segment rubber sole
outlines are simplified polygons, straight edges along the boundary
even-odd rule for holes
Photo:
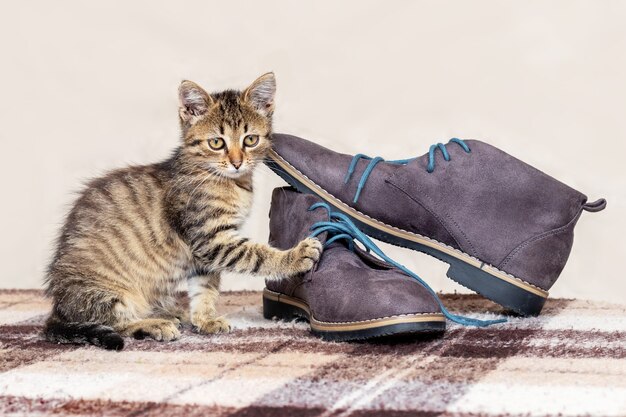
[[[346,215],[365,233],[377,239],[394,245],[413,249],[432,256],[450,265],[447,276],[462,285],[503,306],[508,309],[525,316],[535,316],[540,313],[548,296],[547,291],[497,269],[477,259],[437,241],[400,229],[385,224],[361,213],[330,194],[292,166],[272,150],[266,165],[289,184],[301,192],[317,195],[332,206],[334,210],[341,212]]]
[[[328,341],[351,341],[364,340],[388,336],[395,336],[411,334],[441,332],[445,331],[446,324],[444,314],[411,314],[394,316],[364,321],[336,323],[318,321],[313,317],[307,304],[302,300],[265,289],[263,293],[263,314],[266,319],[272,319],[276,318],[281,320],[290,321],[300,318],[309,321],[312,333]]]

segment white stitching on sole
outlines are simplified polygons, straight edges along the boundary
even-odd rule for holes
[[[436,316],[436,322],[445,321],[445,318],[443,314],[434,312],[430,313],[416,313],[404,314],[380,317],[375,319],[371,319],[359,321],[333,322],[327,322],[318,320],[314,318],[310,310],[310,307],[303,300],[280,293],[275,292],[265,288],[264,291],[264,296],[267,294],[275,297],[276,299],[268,297],[269,300],[283,303],[293,305],[280,299],[285,297],[306,306],[307,312],[312,320],[317,323],[330,325],[357,324],[364,324],[384,320],[398,318],[428,316]],[[443,320],[438,320],[440,318]]]

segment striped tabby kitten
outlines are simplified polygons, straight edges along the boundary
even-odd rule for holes
[[[61,232],[55,255],[46,275],[47,295],[53,299],[53,308],[44,331],[47,340],[60,343],[89,343],[109,349],[123,349],[123,336],[146,337],[167,341],[178,338],[181,321],[189,320],[200,333],[229,332],[229,325],[224,318],[216,316],[215,304],[218,296],[221,271],[228,271],[280,278],[308,271],[319,257],[321,246],[317,239],[306,239],[293,249],[283,251],[240,237],[239,230],[250,209],[252,198],[252,174],[255,166],[264,158],[271,147],[271,122],[275,89],[275,76],[268,72],[242,92],[230,90],[210,95],[193,82],[183,81],[179,90],[182,144],[169,159],[156,164],[119,169],[89,182],[72,209]],[[187,279],[190,301],[190,316],[177,309],[174,297],[176,286]]]

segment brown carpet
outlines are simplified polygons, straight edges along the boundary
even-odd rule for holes
[[[371,343],[326,343],[310,335],[306,323],[278,323],[262,319],[260,292],[223,293],[220,310],[230,318],[235,330],[229,335],[198,336],[186,328],[180,340],[168,343],[129,340],[124,352],[108,352],[96,348],[48,344],[38,335],[49,305],[39,291],[0,291],[0,416],[98,415],[115,416],[320,416],[561,415],[626,416],[626,306],[571,300],[549,300],[541,317],[528,319],[511,318],[507,324],[481,329],[451,325],[443,337],[388,340]],[[478,317],[491,317],[502,312],[500,308],[476,296],[444,296],[444,302],[455,312],[491,312]]]

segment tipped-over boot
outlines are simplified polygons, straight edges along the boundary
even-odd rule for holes
[[[529,165],[482,141],[453,139],[446,144],[433,145],[425,155],[408,160],[386,161],[379,157],[341,154],[301,138],[275,133],[268,166],[301,192],[314,194],[331,206],[332,210],[345,214],[364,232],[383,241],[429,254],[449,264],[447,275],[459,283],[522,315],[537,315],[542,309],[551,287],[559,276],[568,258],[572,246],[574,227],[583,211],[595,212],[605,208],[607,202],[603,199],[589,203],[586,196]]]

